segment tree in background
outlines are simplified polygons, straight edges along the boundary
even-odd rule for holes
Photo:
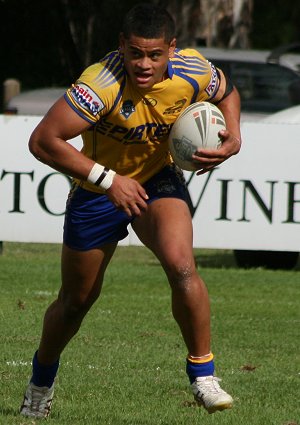
[[[90,64],[98,60],[108,51],[118,47],[118,37],[124,13],[138,2],[127,0],[126,3],[114,0],[107,1],[95,0],[78,0],[74,8],[74,0],[55,0],[50,3],[56,6],[51,8],[51,17],[53,24],[56,23],[57,32],[58,36],[56,40],[61,62],[69,71],[71,80]]]
[[[118,36],[124,14],[140,0],[128,0],[124,2],[117,0],[34,0],[0,0],[1,25],[0,30],[0,48],[2,55],[2,61],[0,69],[0,79],[1,83],[8,78],[16,78],[21,81],[23,90],[42,86],[68,86],[88,64],[98,61],[106,52],[118,47]],[[283,43],[290,43],[300,39],[300,3],[293,0],[275,0],[271,2],[267,0],[147,0],[166,7],[176,20],[178,31],[178,47],[202,45],[236,48],[273,48]]]
[[[258,48],[272,49],[280,45],[300,41],[300,2],[293,0],[271,0],[254,0],[252,33],[250,35],[253,47]]]
[[[179,46],[189,46],[202,45],[218,47],[243,48],[249,48],[250,44],[249,35],[251,30],[253,6],[253,0],[162,0],[153,2],[162,5],[167,8],[174,18],[176,22],[178,30],[177,38]]]

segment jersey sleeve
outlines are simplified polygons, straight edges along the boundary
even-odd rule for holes
[[[95,124],[101,117],[109,112],[120,92],[121,82],[124,77],[123,67],[121,65],[120,58],[117,52],[113,52],[98,63],[92,65],[86,69],[75,83],[69,88],[65,94],[65,99],[75,112],[91,124]]]
[[[201,60],[206,62],[207,66],[207,72],[202,80],[201,89],[198,96],[197,101],[213,101],[219,89],[220,83],[219,75],[215,66],[203,56],[199,51],[195,51],[195,55],[200,56]]]
[[[92,67],[87,68],[75,83],[69,88],[65,94],[65,98],[68,103],[74,111],[84,119],[92,124],[96,123],[101,116],[101,112],[105,108],[105,104],[102,99],[101,92],[93,83],[93,76],[95,69],[95,65],[90,66]]]
[[[212,101],[212,102],[218,91],[220,83],[217,71],[214,65],[209,62],[198,50],[187,48],[189,49],[177,49],[171,61],[172,66],[171,73],[182,79],[191,86],[193,90],[193,94],[191,99],[192,103],[198,101]]]
[[[208,65],[210,70],[210,78],[206,87],[203,87],[205,94],[206,97],[207,95],[207,100],[213,101],[219,89],[220,83],[219,75],[216,68],[212,63],[208,61]]]

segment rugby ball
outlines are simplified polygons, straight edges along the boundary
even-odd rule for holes
[[[170,132],[168,142],[171,155],[175,163],[184,170],[195,171],[199,169],[199,164],[191,158],[198,148],[205,149],[218,149],[221,145],[222,141],[218,135],[219,131],[227,128],[223,114],[217,106],[208,102],[198,102],[191,105],[180,114],[173,125]]]

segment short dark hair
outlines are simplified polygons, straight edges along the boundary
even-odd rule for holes
[[[140,3],[132,8],[125,16],[123,23],[122,32],[124,36],[127,40],[133,35],[149,39],[163,37],[169,44],[175,36],[175,23],[173,19],[166,9],[152,4]]]

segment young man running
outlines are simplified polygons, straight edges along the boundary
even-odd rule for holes
[[[84,317],[100,294],[105,271],[119,241],[127,236],[127,227],[130,223],[141,241],[157,256],[167,276],[172,291],[172,311],[181,331],[187,350],[186,369],[196,401],[210,412],[230,408],[233,402],[231,396],[221,389],[215,376],[213,355],[210,350],[210,312],[207,288],[195,269],[192,244],[192,220],[186,200],[187,191],[181,170],[173,164],[169,153],[167,140],[170,128],[180,113],[193,102],[208,101],[218,104],[225,117],[228,128],[222,133],[223,144],[219,150],[198,151],[194,158],[199,164],[199,174],[209,171],[240,150],[240,129],[239,124],[240,106],[239,95],[222,71],[217,69],[194,49],[176,49],[175,28],[173,20],[164,9],[150,4],[140,4],[132,9],[125,17],[118,50],[109,53],[99,62],[87,68],[75,83],[49,111],[34,131],[29,142],[30,150],[37,159],[57,170],[73,177],[74,181],[67,203],[62,252],[62,282],[58,297],[46,310],[40,343],[33,359],[33,371],[21,409],[21,415],[39,418],[47,417],[50,411],[54,390],[54,382],[62,351],[79,329]],[[66,141],[82,134],[83,148],[80,153]]]

